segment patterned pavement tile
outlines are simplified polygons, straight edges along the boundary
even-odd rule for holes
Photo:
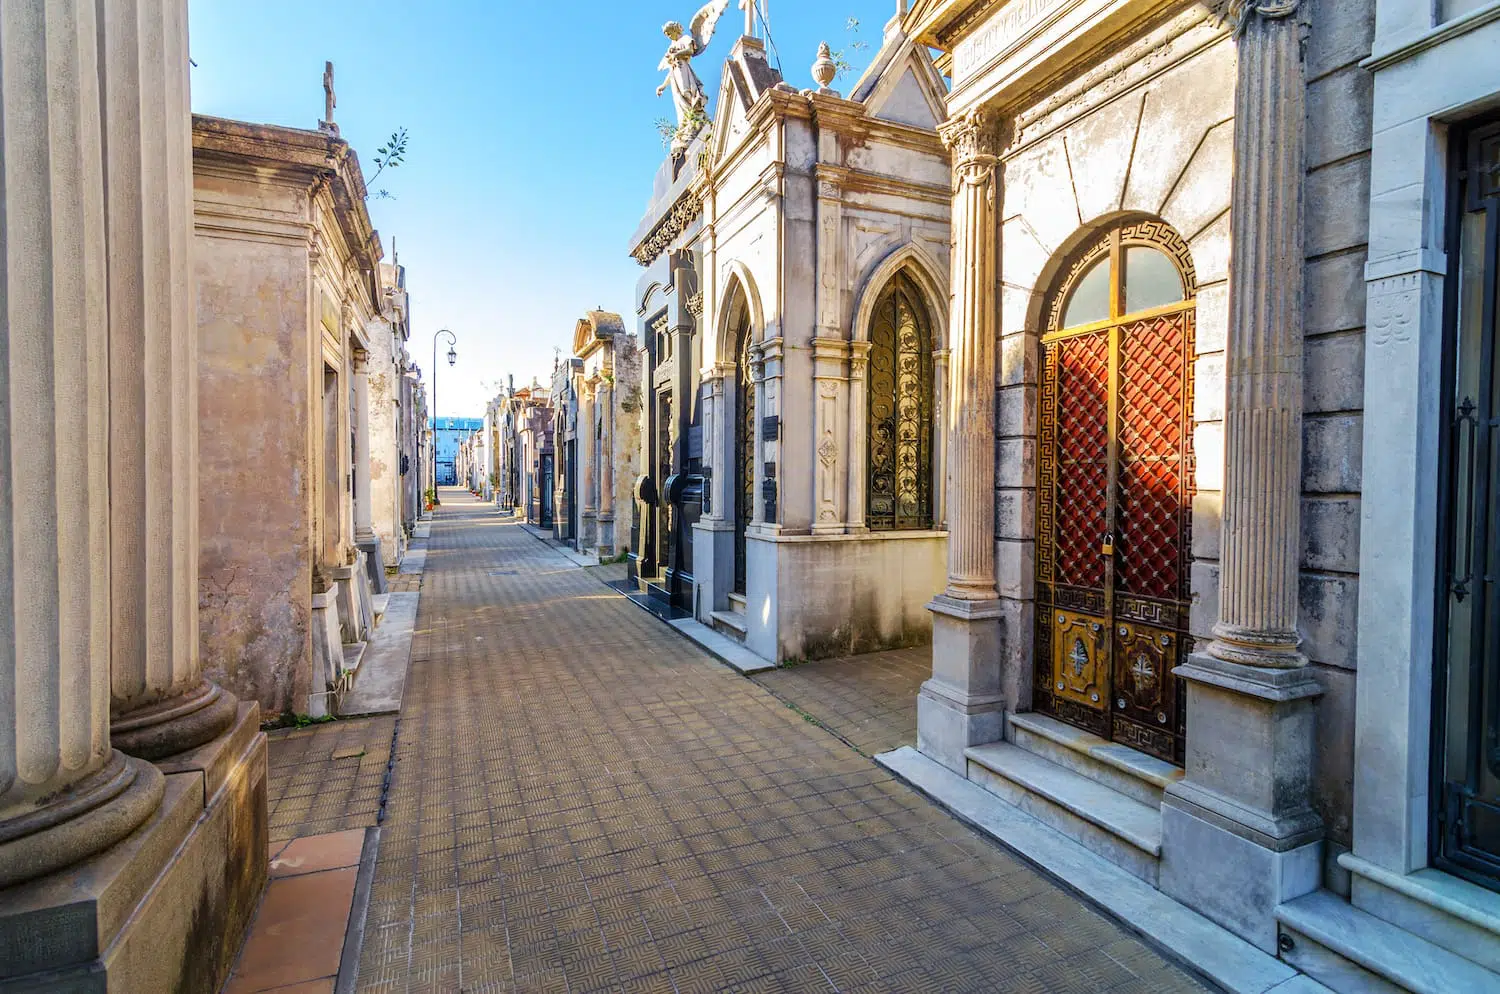
[[[268,799],[271,842],[375,826],[396,722],[395,715],[372,718],[330,722],[297,729],[279,729],[268,732]]]
[[[812,718],[865,755],[870,756],[916,742],[916,699],[922,683],[931,676],[932,662],[930,645],[787,666],[752,676],[753,681]]]
[[[911,739],[906,720],[927,650],[808,665],[766,675],[764,684],[741,678],[492,510],[453,491],[435,520],[359,977],[360,991],[651,992],[788,991],[1200,991],[1201,986],[1132,936],[937,808],[779,699],[784,693],[861,752],[874,752]]]

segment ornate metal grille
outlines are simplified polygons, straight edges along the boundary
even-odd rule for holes
[[[933,358],[931,324],[917,289],[905,272],[896,276],[877,301],[870,334],[871,345],[869,375],[869,453],[867,523],[872,530],[929,529],[932,525]]]
[[[1187,632],[1193,483],[1192,429],[1195,281],[1185,242],[1161,222],[1141,221],[1117,227],[1076,252],[1044,309],[1049,323],[1043,338],[1038,484],[1037,633],[1034,707],[1072,724],[1173,762],[1181,762],[1185,723],[1180,682],[1169,674],[1191,645]],[[1075,309],[1072,297],[1091,275],[1091,301]],[[1145,300],[1135,312],[1127,313],[1127,300]],[[1140,266],[1135,293],[1127,276]],[[1108,274],[1108,298],[1102,296],[1102,276]]]
[[[735,593],[746,594],[746,527],[753,518],[756,456],[756,405],[755,386],[751,369],[751,340],[749,320],[747,313],[741,320],[740,343],[736,366],[735,392],[737,415],[736,429],[735,554]]]
[[[1444,455],[1443,498],[1439,504],[1440,566],[1434,689],[1431,848],[1435,866],[1500,891],[1500,497],[1500,274],[1500,120],[1455,134],[1453,167],[1458,173],[1447,247],[1454,278],[1449,280],[1444,333],[1446,423],[1441,447]]]

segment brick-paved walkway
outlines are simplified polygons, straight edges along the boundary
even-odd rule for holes
[[[395,720],[394,715],[373,718],[331,722],[300,729],[281,729],[268,732],[268,802],[272,843],[376,825],[381,791],[391,749]]]
[[[485,507],[453,494],[436,518],[398,744],[396,768],[361,956],[359,990],[376,992],[641,991],[896,991],[1165,992],[1202,988],[1132,937],[1019,861],[967,829],[757,685],[705,656],[687,641]]]
[[[925,646],[801,664],[758,674],[751,679],[820,723],[868,757],[916,742],[916,699],[922,683],[932,674],[932,647]]]

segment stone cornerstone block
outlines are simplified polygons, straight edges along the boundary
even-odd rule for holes
[[[267,873],[266,738],[258,731],[259,709],[243,705],[236,724],[220,741],[244,746],[232,760],[208,755],[207,769],[168,775],[165,797],[156,815],[120,844],[66,871],[6,891],[0,898],[0,994],[142,994],[158,992],[213,994],[224,985],[260,899]],[[219,779],[219,789],[205,800],[206,777]]]

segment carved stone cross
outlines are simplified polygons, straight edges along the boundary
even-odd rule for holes
[[[325,93],[325,123],[334,124],[334,111],[337,105],[334,87],[334,69],[332,61],[326,61],[325,66],[325,72],[323,76],[323,86]]]

